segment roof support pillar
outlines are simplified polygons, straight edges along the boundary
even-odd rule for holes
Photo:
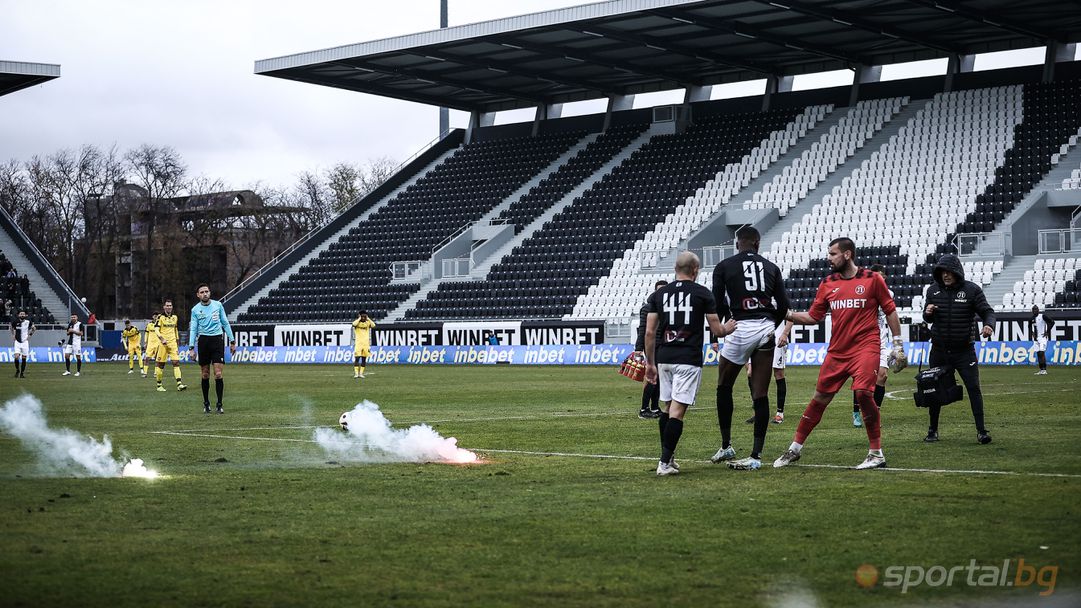
[[[849,103],[850,106],[855,105],[859,99],[859,89],[861,84],[879,82],[881,79],[882,66],[875,66],[859,65],[856,69],[850,94]]]
[[[611,116],[613,112],[633,109],[634,94],[628,95],[615,95],[609,96],[603,127],[605,132],[610,126]]]
[[[469,123],[465,135],[464,144],[472,143],[475,129],[486,127],[494,126],[495,112],[480,112],[475,110],[470,113]]]
[[[712,86],[690,86],[685,89],[685,94],[683,102],[685,104],[708,101],[709,102],[712,90]]]
[[[1045,60],[1044,64],[1042,82],[1047,83],[1054,81],[1055,62],[1073,61],[1076,53],[1076,43],[1065,44],[1057,41],[1049,41],[1045,53]]]
[[[540,126],[543,121],[551,119],[557,119],[561,117],[563,104],[559,103],[537,105],[532,131],[532,135],[535,136],[539,133]]]
[[[967,55],[951,54],[948,58],[946,75],[945,80],[944,92],[951,92],[954,87],[954,79],[957,74],[973,72],[975,55]]]
[[[784,93],[791,92],[794,78],[793,76],[787,76],[769,75],[766,80],[766,87],[763,97],[762,112],[769,111],[771,104],[771,98],[774,93]]]

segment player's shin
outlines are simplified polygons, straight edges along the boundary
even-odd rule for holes
[[[824,411],[827,405],[814,399],[812,399],[805,410],[797,427],[793,442],[801,445],[805,443],[808,436],[821,420]]]
[[[728,448],[731,444],[731,430],[734,407],[733,398],[733,387],[730,385],[718,385],[716,392],[716,407],[718,415],[718,422],[722,437],[722,448]]]
[[[753,448],[750,456],[759,460],[764,446],[764,442],[770,420],[770,409],[768,397],[761,397],[753,400],[753,405],[755,418],[754,427],[754,437]]]
[[[674,455],[677,445],[682,433],[683,427],[683,421],[676,418],[669,418],[665,426],[662,441],[661,461],[670,464]]]
[[[223,380],[222,378],[215,378],[215,390],[218,404],[222,403],[224,387]]]
[[[859,403],[865,429],[868,437],[870,450],[876,451],[881,449],[880,412],[878,406],[874,402],[872,392],[861,390],[854,392]]]
[[[209,387],[210,383],[209,378],[202,378],[201,381],[201,386],[200,384],[204,404],[209,403]]]
[[[786,378],[775,379],[777,391],[777,412],[782,413],[784,412],[787,390]]]

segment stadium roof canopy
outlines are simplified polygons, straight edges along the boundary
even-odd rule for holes
[[[0,60],[0,96],[4,95],[60,77],[60,66],[53,64],[45,64],[24,62],[4,61]]]
[[[707,85],[1040,46],[1081,41],[1081,0],[614,0],[256,61],[255,73],[463,110],[486,112]]]

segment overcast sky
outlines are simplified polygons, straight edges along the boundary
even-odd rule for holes
[[[90,144],[128,149],[144,143],[172,146],[182,154],[192,174],[222,179],[232,188],[248,188],[257,183],[289,185],[302,170],[317,170],[343,160],[357,163],[383,155],[400,162],[434,138],[438,129],[438,109],[429,106],[253,74],[255,60],[437,29],[439,0],[307,0],[300,2],[241,0],[0,0],[0,59],[61,65],[61,78],[0,98],[0,162]],[[581,0],[450,0],[450,26],[580,4]],[[451,126],[464,126],[466,115],[454,112]]]

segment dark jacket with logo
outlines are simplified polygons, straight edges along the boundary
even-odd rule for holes
[[[639,311],[639,324],[637,330],[637,336],[635,346],[636,351],[645,351],[645,334],[649,305],[648,300]],[[660,325],[659,323],[656,337],[655,344],[660,344],[662,331],[659,329]]]
[[[975,283],[965,280],[963,266],[956,255],[946,254],[940,258],[932,271],[936,283],[928,287],[925,304],[924,321],[931,324],[932,344],[948,349],[968,348],[975,339],[974,317],[978,316],[985,325],[994,327],[995,323],[994,311],[988,303],[981,287]],[[956,275],[959,280],[950,287],[946,287],[942,279],[943,271],[948,271]],[[926,313],[926,305],[936,304],[937,308],[931,316]]]

